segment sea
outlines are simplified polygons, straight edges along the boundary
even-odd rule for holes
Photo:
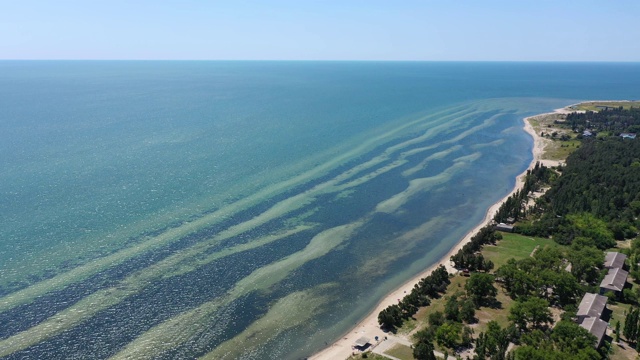
[[[482,219],[489,206],[507,194],[531,161],[533,140],[523,129],[523,118],[586,100],[640,99],[640,63],[205,61],[0,61],[0,359],[303,359],[332,343],[372,310],[385,295],[436,262]]]

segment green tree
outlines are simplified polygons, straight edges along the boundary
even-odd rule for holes
[[[558,271],[563,270],[564,266],[564,256],[560,249],[556,247],[543,247],[536,251],[533,257],[535,261],[532,265],[538,268],[555,270]]]
[[[491,359],[500,359],[504,358],[509,342],[509,337],[507,329],[502,329],[498,323],[492,320],[487,325],[487,329],[486,333],[480,333],[476,341],[476,354],[478,359],[484,359],[488,356],[491,356]]]
[[[378,318],[378,322],[382,328],[389,329],[394,329],[399,326],[401,326],[403,321],[402,318],[402,312],[399,306],[394,304],[386,308],[379,313]]]
[[[516,360],[561,360],[557,355],[547,349],[543,349],[535,348],[531,346],[524,346],[517,348],[514,352]]]
[[[592,238],[598,248],[603,250],[615,246],[614,233],[608,229],[607,224],[603,219],[598,218],[591,213],[585,212],[580,213],[570,214],[566,217],[571,223],[572,226],[576,229],[576,233],[586,237]]]
[[[625,318],[625,322],[623,330],[623,334],[627,340],[627,341],[631,342],[635,342],[638,332],[638,328],[639,310],[632,308],[631,309]]]
[[[452,348],[456,348],[459,339],[462,326],[460,323],[448,322],[438,328],[435,334],[435,338],[438,344],[445,347]]]
[[[556,303],[562,306],[575,303],[577,298],[582,294],[581,287],[577,279],[571,274],[565,271],[554,272],[544,271],[542,273],[547,275],[543,282],[543,292],[548,295],[547,288],[552,288],[552,297]]]
[[[500,267],[496,272],[496,276],[502,280],[502,286],[510,297],[514,299],[521,296],[526,296],[532,293],[536,288],[536,280],[534,276],[534,272],[530,269],[526,270],[520,269],[520,265],[524,263],[523,261],[519,262],[514,259],[509,259],[506,264]]]
[[[443,324],[444,324],[445,320],[445,318],[442,312],[440,311],[435,311],[431,313],[430,313],[428,317],[428,322],[431,326],[432,327],[438,327]]]
[[[556,348],[562,352],[571,353],[576,353],[583,349],[592,348],[595,343],[596,338],[585,329],[571,321],[560,321],[554,326],[551,336]]]
[[[497,295],[497,289],[493,286],[494,278],[492,275],[484,273],[476,273],[471,275],[465,286],[465,289],[469,297],[477,307],[488,304],[495,300],[495,296]]]
[[[456,322],[460,320],[460,315],[458,302],[457,298],[457,294],[454,294],[449,297],[445,305],[445,316],[447,320],[456,321]]]
[[[534,297],[532,297],[524,301],[519,300],[515,302],[510,311],[509,319],[513,322],[520,331],[526,332],[530,328],[539,328],[544,324],[552,322],[551,313],[549,309],[549,304],[546,300]]]
[[[571,274],[579,281],[585,281],[590,284],[592,284],[599,278],[599,267],[601,267],[604,262],[604,255],[602,251],[593,246],[581,246],[575,242],[579,239],[575,239],[573,245],[572,250],[568,252],[568,259],[571,264]]]
[[[414,347],[413,351],[413,355],[416,360],[435,360],[437,359],[434,354],[434,345],[430,342],[418,342]]]
[[[461,320],[469,324],[475,323],[476,321],[475,316],[476,308],[475,310],[475,305],[472,300],[468,299],[463,302],[461,307],[460,310],[460,316]]]
[[[461,346],[466,348],[467,347],[471,346],[472,342],[473,342],[473,338],[472,336],[474,332],[473,329],[468,326],[464,326],[462,330],[461,339]]]

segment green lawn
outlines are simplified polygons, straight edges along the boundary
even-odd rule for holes
[[[564,160],[573,152],[580,147],[581,141],[575,138],[565,141],[557,140],[553,140],[545,149],[543,158],[547,159],[556,160]]]
[[[501,307],[495,309],[486,307],[482,307],[476,311],[476,317],[479,321],[474,329],[474,338],[477,338],[480,332],[485,332],[487,329],[487,323],[493,320],[497,322],[500,326],[504,328],[508,326],[510,322],[508,318],[511,308],[514,302],[502,289],[498,283],[494,283],[494,285],[498,290],[498,294],[495,299],[501,304]]]
[[[396,344],[395,346],[385,352],[384,353],[402,360],[412,360],[414,359],[413,354],[413,350],[409,347],[405,345],[401,344]]]
[[[537,246],[541,247],[552,246],[560,246],[551,239],[532,237],[511,233],[502,233],[503,239],[499,241],[497,246],[493,246],[487,245],[483,247],[482,253],[485,258],[491,260],[495,265],[494,270],[505,264],[509,258],[521,259],[528,257]]]
[[[508,315],[513,302],[502,290],[498,284],[494,284],[499,290],[496,298],[501,304],[501,308],[497,309],[482,307],[476,311],[476,316],[478,323],[473,325],[475,338],[482,332],[486,331],[487,323],[492,320],[497,321],[503,328],[509,324]],[[417,328],[422,329],[428,325],[428,318],[429,314],[438,311],[444,312],[445,304],[448,297],[457,292],[465,292],[464,287],[469,278],[461,275],[457,275],[451,278],[451,283],[448,287],[445,295],[441,298],[432,300],[431,305],[427,307],[421,308],[415,316],[416,320],[410,322],[411,329]],[[433,343],[437,350],[441,351],[450,350],[442,348],[436,343]],[[399,331],[406,334],[410,331],[403,326]],[[394,356],[391,352],[389,355]],[[402,359],[402,357],[396,356]]]
[[[549,135],[545,136],[548,141],[545,142],[543,159],[556,160],[565,160],[568,156],[571,153],[581,146],[581,141],[576,138],[576,134],[572,133],[571,129],[563,125],[557,124],[554,121],[563,118],[558,114],[546,114],[548,115],[538,116],[528,120],[538,135],[542,132]],[[560,136],[554,139],[548,136],[554,132],[563,133],[568,134],[571,138],[565,141],[560,140]]]
[[[601,110],[595,106],[602,106],[617,107],[621,106],[626,109],[630,108],[631,106],[636,107],[640,107],[640,101],[634,101],[632,102],[589,102],[583,103],[573,107],[573,109],[578,110],[584,110],[597,111]]]
[[[358,360],[362,359],[377,360],[390,360],[390,359],[384,356],[383,356],[369,351],[364,353],[350,356],[347,360]]]
[[[464,288],[468,278],[463,276],[455,276],[451,278],[451,283],[448,287],[445,295],[437,299],[431,299],[431,305],[420,309],[413,317],[417,320],[413,323],[409,325],[414,328],[417,327],[421,329],[428,324],[428,316],[432,313],[438,311],[444,312],[446,297],[454,294],[459,291],[464,293],[465,292]],[[399,330],[401,331],[405,330],[404,326]]]

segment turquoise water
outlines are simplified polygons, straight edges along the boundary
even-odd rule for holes
[[[640,64],[534,63],[225,62],[38,62],[0,61],[0,358],[195,358],[293,359],[307,356],[331,342],[364,316],[384,294],[441,258],[459,238],[481,220],[487,207],[506,194],[530,161],[532,140],[522,129],[522,117],[589,99],[637,99],[640,82]]]

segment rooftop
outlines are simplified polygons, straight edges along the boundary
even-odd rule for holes
[[[636,134],[634,133],[622,133],[619,135],[623,138],[634,139],[636,138]]]
[[[618,252],[607,252],[605,258],[604,266],[607,268],[623,268],[625,261],[627,257],[626,255]]]
[[[357,339],[355,343],[355,346],[360,347],[365,347],[370,342],[370,338],[366,337],[362,337],[358,339]]]
[[[579,325],[588,331],[597,338],[595,346],[598,347],[600,344],[603,338],[607,328],[607,323],[601,319],[593,317],[587,318]]]
[[[610,268],[608,273],[601,282],[600,287],[601,288],[608,290],[618,291],[622,291],[628,275],[628,272],[619,268]]]
[[[586,293],[582,299],[578,307],[577,316],[583,316],[600,318],[605,309],[608,298],[604,296],[592,293]]]

